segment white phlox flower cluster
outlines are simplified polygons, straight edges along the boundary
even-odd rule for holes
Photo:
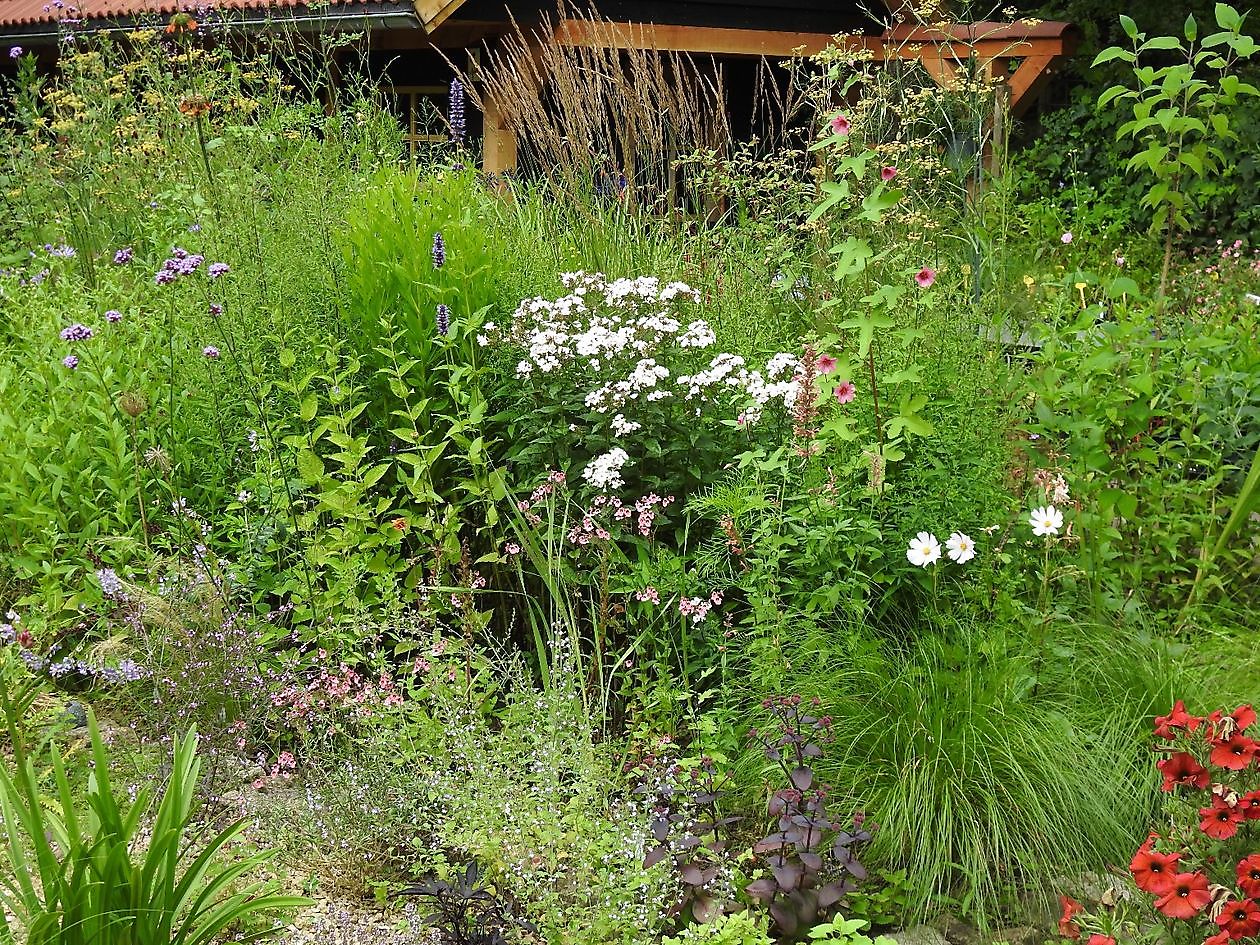
[[[592,459],[583,470],[582,477],[596,489],[607,492],[621,487],[625,483],[620,472],[629,459],[627,452],[618,446]]]
[[[701,300],[698,291],[683,282],[664,283],[652,276],[611,279],[599,273],[573,272],[560,276],[566,293],[555,300],[541,297],[522,300],[507,326],[487,324],[477,340],[483,346],[507,342],[524,349],[515,371],[520,378],[562,387],[552,393],[578,396],[586,409],[608,416],[609,438],[626,438],[644,428],[649,416],[626,409],[631,405],[685,400],[688,414],[700,418],[709,410],[723,418],[739,418],[741,427],[757,422],[766,408],[779,405],[790,412],[800,392],[799,358],[786,352],[774,355],[761,370],[750,367],[740,355],[711,352],[718,339],[707,320],[687,317],[686,307]],[[583,475],[592,484],[613,488],[621,482],[620,470],[628,460],[623,451],[613,450],[591,461]]]

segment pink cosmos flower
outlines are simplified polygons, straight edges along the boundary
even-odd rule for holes
[[[886,182],[893,180],[898,175],[898,169],[893,166],[884,166],[881,171],[881,179]]]
[[[934,284],[936,276],[936,271],[928,267],[923,267],[915,276],[915,282],[922,288],[927,288]]]
[[[847,117],[842,114],[838,114],[831,119],[830,126],[834,134],[847,135],[851,132],[851,125]]]
[[[1068,232],[1063,233],[1060,238],[1062,243],[1066,244],[1070,244],[1073,240],[1073,235],[1071,231],[1066,231]]]
[[[834,372],[837,367],[837,359],[833,356],[824,354],[818,358],[816,366],[820,374],[824,375],[828,375]]]
[[[835,398],[839,404],[844,405],[853,401],[856,396],[856,388],[853,382],[849,380],[844,380],[834,390],[834,394]]]

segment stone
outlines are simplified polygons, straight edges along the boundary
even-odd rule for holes
[[[929,925],[920,925],[887,934],[900,945],[950,945],[949,941],[940,930]]]

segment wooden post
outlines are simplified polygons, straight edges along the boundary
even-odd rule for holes
[[[483,154],[482,171],[488,174],[501,174],[506,171],[515,170],[517,163],[517,137],[515,131],[507,124],[500,105],[494,93],[487,89],[482,97],[483,111]]]

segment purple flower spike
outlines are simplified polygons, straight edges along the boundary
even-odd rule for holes
[[[443,237],[440,231],[435,233],[433,240],[432,251],[432,258],[435,269],[441,269],[444,265],[446,261],[446,249]]]
[[[466,128],[465,109],[465,89],[460,79],[456,78],[451,81],[449,96],[449,120],[451,139],[456,145],[463,146],[465,139]]]
[[[437,330],[438,334],[444,337],[448,335],[449,331],[450,315],[450,310],[448,306],[444,304],[438,304],[436,313],[437,319]]]
[[[208,276],[212,279],[217,279],[221,276],[226,275],[230,270],[229,265],[221,262],[211,263],[207,270]]]
[[[63,365],[70,370],[75,370],[79,364],[79,360],[77,356],[73,355],[67,355],[62,361]]]

